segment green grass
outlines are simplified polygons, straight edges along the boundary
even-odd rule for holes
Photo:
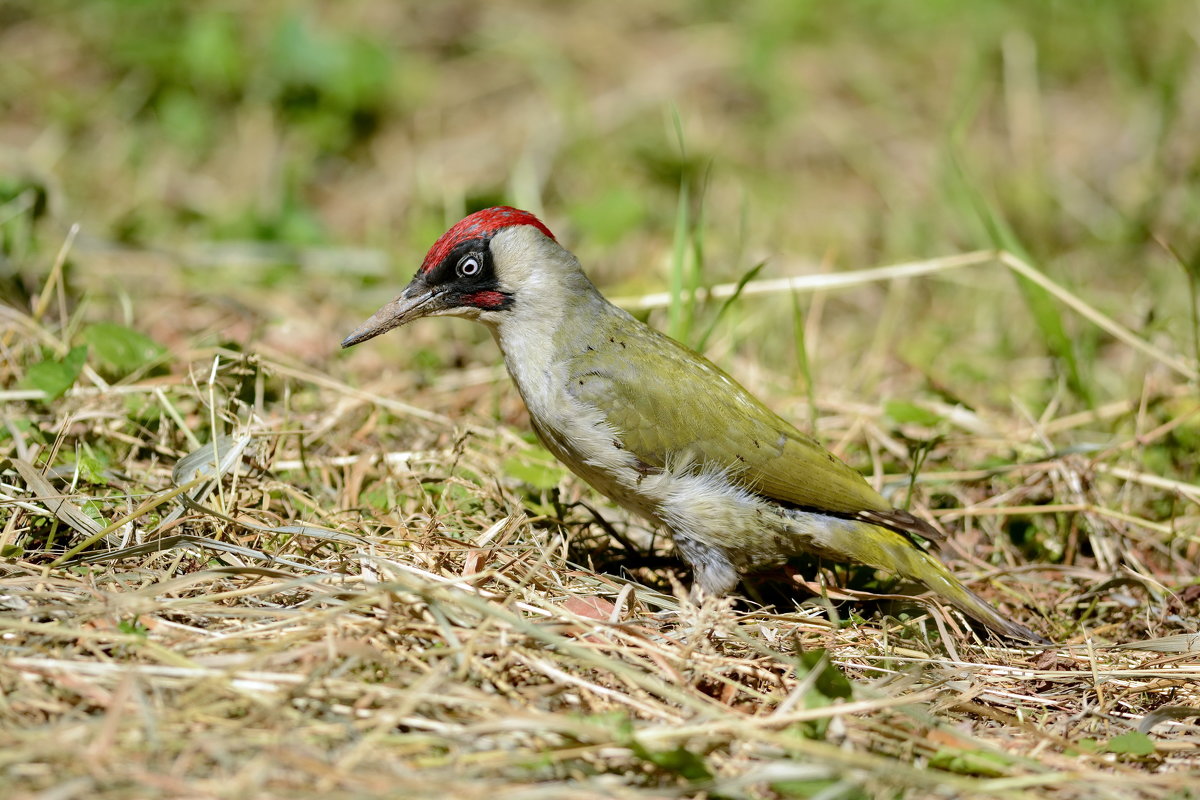
[[[204,3],[14,1],[0,8],[0,629],[0,784],[15,796],[84,793],[94,796],[831,797],[1194,797],[1197,687],[1195,594],[1200,583],[1200,312],[1200,94],[1199,16],[1192,3],[930,2],[577,4]],[[815,563],[754,588],[757,603],[690,609],[673,592],[687,581],[665,541],[598,498],[538,447],[486,331],[458,320],[429,320],[344,354],[337,342],[405,283],[435,237],[466,212],[503,201],[534,208],[606,292],[693,345],[869,476],[891,500],[947,530],[947,559],[983,595],[1062,645],[1043,654],[979,640],[947,612],[893,597],[909,590],[870,570]],[[921,274],[892,279],[861,271],[911,261]],[[854,272],[841,289],[817,283]]]

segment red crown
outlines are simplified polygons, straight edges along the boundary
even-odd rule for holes
[[[555,238],[549,229],[531,213],[507,206],[498,206],[477,211],[461,220],[444,233],[429,250],[420,268],[419,273],[426,273],[447,257],[452,250],[464,241],[489,237],[499,230],[508,227],[522,225],[532,225],[551,239]]]

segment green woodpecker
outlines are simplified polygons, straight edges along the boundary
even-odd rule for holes
[[[927,523],[888,504],[861,475],[770,410],[713,363],[608,302],[582,271],[579,262],[532,213],[498,206],[469,215],[436,240],[409,286],[342,342],[348,348],[418,318],[445,314],[478,320],[491,329],[542,443],[578,476],[622,506],[670,530],[677,551],[694,571],[694,593],[720,596],[735,589],[743,575],[803,552],[888,570],[917,581],[996,632],[1019,639],[1046,641],[1003,615],[964,586],[937,558],[914,543],[910,534],[937,535]]]

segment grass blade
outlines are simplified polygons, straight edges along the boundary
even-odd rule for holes
[[[669,280],[668,333],[678,341],[687,341],[690,327],[690,309],[695,301],[691,296],[685,297],[686,281],[686,264],[688,257],[689,217],[690,192],[688,181],[684,178],[681,183],[677,208]]]
[[[1057,305],[1046,290],[1023,275],[1017,275],[1017,283],[1027,306],[1040,332],[1047,351],[1055,358],[1065,371],[1066,384],[1069,390],[1091,407],[1095,404],[1094,394],[1083,372],[1074,342],[1068,333]],[[996,249],[1013,253],[1027,263],[1035,263],[1001,213],[991,204],[968,178],[966,171],[956,153],[952,153],[950,158],[960,185]]]
[[[746,285],[751,281],[755,279],[766,263],[765,259],[756,264],[739,279],[732,293],[726,298],[708,326],[696,344],[695,349],[699,352],[703,352],[709,339],[724,316],[738,299]]]
[[[810,433],[816,431],[816,423],[817,407],[815,393],[815,382],[812,375],[811,364],[808,354],[807,338],[805,327],[805,317],[800,305],[798,293],[793,292],[791,296],[793,309],[793,334],[798,362],[801,374],[804,380],[809,410],[809,427]]]

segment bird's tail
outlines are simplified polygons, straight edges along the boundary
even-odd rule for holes
[[[995,632],[1007,637],[1042,644],[1049,644],[1048,640],[1020,624],[1005,618],[996,609],[965,586],[933,555],[915,546],[904,536],[891,530],[863,523],[846,550],[854,559],[866,564],[898,573],[906,578],[918,581],[962,611]]]

